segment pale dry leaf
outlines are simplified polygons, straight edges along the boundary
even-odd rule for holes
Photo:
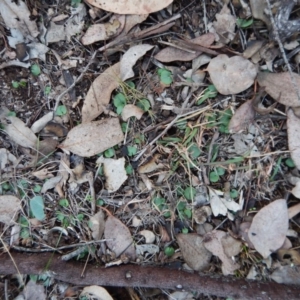
[[[46,295],[44,291],[44,286],[35,282],[31,280],[26,284],[26,285],[24,289],[24,294],[25,300],[46,300]]]
[[[230,10],[227,6],[227,4],[225,4],[219,13],[216,14],[216,21],[213,22],[213,30],[217,35],[217,36],[216,40],[221,42],[222,43],[226,44],[233,40],[235,36],[236,18],[232,15]]]
[[[272,202],[266,206],[261,209],[254,217],[251,225],[248,232],[248,236],[250,240],[253,244],[255,248],[264,258],[268,258],[270,254],[274,252],[280,248],[283,244],[286,237],[287,232],[288,228],[288,211],[286,202],[283,198]]]
[[[255,248],[251,241],[250,240],[248,235],[249,229],[251,225],[251,222],[244,222],[240,224],[239,231],[239,236],[242,237],[242,238],[247,244],[249,248],[253,249]]]
[[[300,199],[300,179],[296,184],[291,191],[291,192],[296,198]]]
[[[126,17],[125,19],[125,15],[113,15],[109,22],[100,24],[94,24],[89,27],[87,31],[84,35],[81,40],[83,44],[84,45],[88,45],[94,43],[98,41],[101,41],[109,39],[121,33],[124,28]]]
[[[47,168],[42,168],[44,169],[41,169],[37,171],[31,173],[32,175],[41,180],[43,180],[54,177],[53,173]]]
[[[129,230],[120,220],[111,215],[109,215],[106,221],[105,227],[104,234],[108,248],[116,254],[116,258],[123,254],[130,259],[128,260],[134,261],[136,256],[135,250],[134,243],[133,239]]]
[[[169,46],[163,49],[155,55],[155,59],[156,59],[162,62],[184,61],[190,61],[198,57],[203,52],[199,51],[195,51],[195,53],[191,53],[174,47]],[[206,33],[208,34],[201,35],[201,36],[194,39],[188,40],[191,42],[197,45],[199,45],[205,47],[209,47],[213,43],[215,39],[214,34],[210,33]]]
[[[296,107],[300,106],[300,99],[299,101],[298,96],[297,87],[299,90],[300,82],[300,76],[296,73],[292,73],[292,75],[296,85],[296,88],[294,85],[291,78],[291,74],[289,72],[275,73],[263,72],[259,72],[257,76],[257,80],[260,86],[265,88],[265,91],[276,101],[284,105],[292,107]]]
[[[185,261],[189,267],[196,271],[200,271],[206,269],[209,265],[211,257],[211,252],[206,249],[203,242],[203,237],[196,234],[178,234],[176,237],[179,246],[181,250],[182,255]]]
[[[293,266],[288,265],[286,266],[282,266],[275,270],[271,275],[271,279],[278,283],[283,284],[288,284],[299,285],[300,283],[300,279],[299,272],[298,268],[293,267]]]
[[[16,215],[21,208],[21,202],[17,197],[10,195],[2,195],[4,196],[0,196],[0,222],[1,222],[7,225],[11,225],[11,223],[15,220],[13,220]]]
[[[162,163],[158,163],[156,162],[158,159],[160,155],[154,155],[152,159],[151,160],[147,162],[143,165],[138,168],[138,172],[141,174],[151,173],[151,172],[164,168],[164,165]]]
[[[252,102],[251,100],[248,100],[240,106],[232,117],[229,123],[228,128],[231,134],[232,133],[237,133],[247,129],[248,125],[252,123],[254,120],[256,112],[255,111],[253,107]]]
[[[154,254],[159,253],[160,250],[158,246],[154,244],[142,244],[140,245],[136,245],[136,255],[144,255],[145,252],[149,253],[151,255],[156,255]]]
[[[189,292],[185,291],[177,291],[172,293],[168,296],[168,300],[193,300],[195,299],[193,294]]]
[[[105,288],[99,286],[93,285],[94,286],[89,286],[84,288],[81,293],[80,296],[81,297],[85,297],[89,296],[89,300],[91,295],[95,300],[113,300],[113,299],[110,294],[109,294]]]
[[[212,212],[214,216],[223,215],[225,216],[227,213],[227,209],[223,202],[221,201],[220,196],[224,195],[222,194],[224,193],[210,188],[209,189],[209,195]]]
[[[125,166],[125,159],[124,157],[117,159],[105,158],[102,156],[97,159],[97,164],[103,164],[103,169],[106,180],[105,185],[105,187],[109,193],[111,193],[117,191],[127,179],[128,177],[126,173]]]
[[[133,67],[136,63],[138,59],[145,55],[146,52],[150,50],[154,47],[153,45],[145,44],[139,44],[141,45],[136,45],[128,49],[125,53],[121,59],[120,64],[120,76],[122,81],[125,81],[130,78],[134,76]]]
[[[297,168],[300,169],[300,129],[299,131],[300,125],[300,118],[296,117],[292,109],[288,109],[287,114],[287,127],[288,141],[288,145],[290,152],[291,157],[293,160]]]
[[[169,5],[174,0],[167,0],[163,1],[159,0],[117,0],[113,1],[101,0],[87,0],[88,3],[94,6],[102,9],[108,11],[120,14],[147,14],[161,10]]]
[[[155,240],[155,235],[152,231],[148,230],[143,230],[139,232],[138,233],[138,234],[144,236],[145,240],[145,243],[148,244],[152,244]]]
[[[234,238],[228,234],[227,234],[221,238],[221,242],[225,253],[228,257],[232,257],[238,255],[241,251],[242,242],[238,240]]]
[[[38,142],[38,140],[36,136],[32,131],[30,128],[28,128],[24,122],[18,118],[13,116],[8,116],[1,120],[1,121],[4,126],[4,130],[8,135],[12,141],[13,141],[19,145],[24,147],[27,148],[36,149]]]
[[[119,86],[120,78],[120,63],[117,63],[112,66],[108,68],[94,80],[85,98],[82,110],[82,122],[85,123],[91,121],[97,117],[103,112],[110,101],[111,97],[111,93]]]
[[[221,54],[211,60],[207,68],[207,70],[209,73],[212,81],[219,93],[226,95],[233,94],[237,94],[245,90],[251,86],[254,82],[257,72],[255,65],[246,59],[240,56],[234,56],[229,58],[226,54]]]
[[[282,262],[289,265],[294,264],[292,265],[299,266],[300,264],[300,252],[294,249],[281,249],[276,252],[277,256],[278,259]]]
[[[68,134],[64,142],[58,146],[61,148],[73,152],[73,153],[83,157],[89,157],[101,153],[123,141],[124,137],[118,118],[112,118],[108,119],[81,124],[73,128]]]
[[[265,12],[267,8],[267,2],[259,0],[250,0],[251,11],[253,16],[253,18],[258,19],[264,22],[269,27],[271,22],[270,19],[265,13]]]
[[[129,118],[135,116],[139,121],[144,113],[144,110],[143,110],[139,107],[135,105],[131,104],[127,104],[123,109],[121,114],[122,120],[126,122]]]
[[[295,205],[289,208],[288,207],[288,211],[289,219],[290,219],[297,215],[300,211],[300,203],[299,203]]]
[[[222,243],[222,239],[227,235],[225,232],[219,230],[215,230],[213,231],[208,233],[203,237],[204,241],[204,245],[206,249],[219,258],[222,262],[222,271],[223,275],[227,275],[234,274],[234,271],[240,268],[239,264],[234,262],[231,258],[227,256],[224,250]]]
[[[42,194],[47,192],[50,188],[51,189],[55,188],[57,184],[61,181],[62,177],[61,175],[56,175],[58,176],[53,177],[46,181],[45,182],[43,185],[41,192]]]
[[[105,216],[102,210],[101,210],[94,215],[90,217],[89,223],[89,227],[90,227],[92,232],[92,236],[94,240],[100,240],[102,237],[104,232],[105,226]]]
[[[14,166],[17,162],[17,158],[6,149],[5,148],[1,148],[0,151],[0,168],[2,172],[4,171],[8,171],[10,168],[10,166]]]
[[[42,117],[36,121],[35,121],[31,127],[32,132],[35,133],[40,132],[47,124],[49,122],[53,120],[54,114],[53,112],[49,112]]]

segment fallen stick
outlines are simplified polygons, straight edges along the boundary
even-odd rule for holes
[[[40,274],[45,272],[56,279],[76,285],[85,286],[91,285],[108,286],[137,287],[154,288],[195,291],[208,295],[214,295],[220,297],[230,297],[234,299],[252,300],[256,299],[265,300],[300,299],[300,288],[296,286],[291,286],[283,285],[272,282],[249,281],[242,279],[237,279],[230,277],[217,277],[203,276],[182,271],[161,267],[150,267],[135,265],[125,265],[108,268],[101,267],[91,263],[87,264],[83,277],[79,276],[84,268],[84,263],[73,261],[62,261],[60,255],[48,253],[29,254],[10,252],[18,269],[23,274]],[[10,275],[18,273],[13,262],[7,253],[0,254],[0,275]]]

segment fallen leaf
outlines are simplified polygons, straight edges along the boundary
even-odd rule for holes
[[[107,119],[81,124],[73,128],[68,134],[64,142],[57,147],[64,149],[73,152],[73,153],[83,157],[89,157],[101,153],[110,148],[123,141],[124,137],[121,127],[117,118]]]
[[[233,94],[237,94],[245,90],[251,86],[254,82],[257,72],[255,65],[246,59],[240,56],[234,56],[229,58],[226,54],[221,54],[211,60],[207,68],[207,70],[209,73],[212,81],[219,93],[226,95]]]
[[[165,166],[161,163],[156,163],[160,155],[154,155],[152,159],[151,160],[147,162],[143,165],[138,168],[138,172],[141,174],[143,174],[150,173],[159,169],[165,168],[163,167]]]
[[[42,117],[36,121],[35,121],[31,127],[31,129],[33,133],[37,133],[43,129],[49,121],[50,122],[53,118],[54,114],[53,112],[49,112]]]
[[[212,32],[213,30],[217,35],[216,41],[220,41],[222,43],[226,44],[233,40],[235,36],[236,18],[232,15],[230,10],[227,6],[227,4],[225,4],[219,13],[217,13],[215,17],[216,19],[217,20],[213,22]]]
[[[89,224],[90,229],[91,227],[92,232],[92,236],[94,240],[100,240],[102,237],[104,232],[105,226],[105,216],[102,210],[101,210],[94,215],[90,217]]]
[[[297,204],[289,208],[288,211],[289,219],[290,219],[297,215],[300,211],[300,203]]]
[[[87,0],[88,3],[94,6],[102,9],[108,11],[113,12],[119,14],[147,14],[161,10],[169,5],[174,0],[167,0],[163,1],[159,0],[117,0],[113,1],[99,0]]]
[[[299,266],[300,264],[300,254],[297,250],[293,249],[287,249],[289,250],[283,249],[281,249],[276,252],[277,256],[280,261],[285,263],[289,265],[294,264],[292,265]]]
[[[62,176],[60,175],[58,175],[54,177],[49,179],[50,180],[45,181],[45,183],[43,185],[41,192],[42,194],[47,192],[50,188],[51,189],[55,188],[58,183],[59,183],[62,178]]]
[[[105,186],[108,192],[111,193],[117,191],[127,179],[128,177],[126,173],[125,166],[125,159],[124,157],[117,159],[105,158],[102,156],[97,159],[96,163],[99,164],[103,164],[103,168],[104,174],[106,179]]]
[[[300,284],[300,280],[299,271],[298,269],[289,265],[285,266],[282,266],[275,270],[271,275],[271,279],[278,283],[283,284],[289,284],[298,285]]]
[[[193,294],[189,292],[183,291],[177,291],[175,292],[174,292],[170,294],[169,293],[168,300],[193,300],[195,299]]]
[[[35,282],[31,280],[26,284],[26,285],[24,289],[24,294],[25,300],[46,300],[46,295],[44,291],[44,286]]]
[[[222,243],[222,239],[227,236],[226,232],[224,232],[219,230],[215,230],[213,231],[208,233],[203,237],[204,243],[205,248],[209,251],[214,255],[218,257],[222,262],[222,271],[223,275],[227,275],[234,274],[234,271],[240,268],[239,264],[234,262],[231,258],[227,256],[224,250]]]
[[[247,244],[249,248],[254,249],[255,249],[254,245],[252,243],[249,238],[248,231],[249,233],[249,229],[251,225],[251,222],[244,222],[240,224],[239,231],[239,236],[242,237],[242,238]]]
[[[84,35],[81,40],[83,44],[84,45],[88,45],[94,43],[98,41],[101,41],[109,39],[121,33],[121,32],[124,28],[126,17],[125,19],[125,15],[113,15],[109,22],[100,24],[94,24],[89,27],[87,31]]]
[[[155,240],[155,235],[152,231],[148,230],[143,230],[139,232],[138,233],[138,234],[144,236],[145,240],[145,243],[148,244],[152,244]]]
[[[190,61],[198,57],[203,52],[199,51],[195,51],[195,53],[192,53],[173,47],[170,46],[163,49],[155,55],[155,59],[156,59],[162,62],[184,61]],[[191,39],[190,42],[205,47],[209,47],[214,42],[215,38],[214,34],[210,33],[206,33],[208,34],[201,35],[201,36],[194,39]]]
[[[154,47],[153,45],[145,44],[139,44],[141,45],[136,45],[128,49],[125,53],[121,59],[120,64],[120,76],[122,81],[125,81],[130,78],[134,76],[134,73],[132,69],[138,59],[145,55],[145,53]]]
[[[292,109],[288,109],[287,114],[287,127],[288,141],[288,145],[290,152],[291,157],[293,160],[297,168],[300,169],[300,129],[299,131],[300,125],[300,118],[296,117]]]
[[[291,191],[291,192],[296,198],[300,199],[300,179],[296,184]]]
[[[296,86],[296,87],[292,84],[291,76],[289,72],[275,73],[263,72],[259,72],[257,78],[259,85],[264,88],[267,93],[276,101],[282,104],[287,106],[294,107],[300,106],[300,100],[298,99],[297,86],[299,90],[300,82],[300,77],[297,73],[292,73]]]
[[[286,201],[284,199],[280,199],[272,202],[266,206],[261,209],[254,217],[251,225],[249,229],[248,234],[250,240],[253,244],[255,248],[264,258],[268,258],[270,254],[274,252],[280,248],[283,244],[286,237],[287,232],[288,228],[288,213]]]
[[[44,169],[41,169],[37,171],[30,173],[34,176],[40,180],[44,180],[46,179],[53,178],[54,176],[52,172],[47,168],[42,168]]]
[[[129,118],[134,116],[135,117],[136,117],[139,121],[144,113],[144,110],[143,110],[137,106],[136,106],[132,104],[128,104],[126,105],[125,105],[122,111],[121,116],[123,120],[124,121],[126,122]]]
[[[82,122],[85,123],[91,121],[97,117],[103,112],[107,105],[110,101],[112,91],[119,86],[120,78],[120,63],[117,63],[112,66],[108,68],[100,75],[95,79],[90,88],[85,98],[82,110]]]
[[[232,257],[237,255],[240,253],[242,244],[240,241],[234,238],[228,234],[227,234],[221,238],[221,243],[223,247],[224,251],[224,252],[228,257]]]
[[[0,196],[0,222],[1,222],[7,225],[11,225],[18,212],[21,208],[21,202],[17,197],[10,195],[2,195],[4,196]]]
[[[254,121],[255,115],[256,114],[252,104],[252,100],[248,100],[240,106],[232,117],[229,123],[228,128],[231,134],[232,133],[237,133],[246,129],[247,129],[248,125],[250,124]]]
[[[151,255],[154,255],[160,251],[158,246],[154,244],[143,244],[141,245],[136,245],[136,255],[145,255],[143,254],[147,252]]]
[[[210,260],[212,255],[204,246],[203,237],[196,234],[178,234],[176,237],[179,246],[181,250],[182,255],[185,261],[189,267],[196,271],[200,271],[206,269],[209,265]]]
[[[4,131],[9,135],[10,139],[19,145],[24,147],[27,148],[36,149],[38,141],[37,137],[36,136],[32,131],[30,128],[28,128],[24,122],[18,118],[13,116],[8,116],[2,119],[1,120],[1,124],[2,123],[4,127]]]
[[[1,148],[0,151],[0,168],[2,172],[5,171],[7,171],[6,172],[10,170],[10,166],[14,166],[17,162],[17,158],[6,149],[5,148]]]
[[[96,299],[99,300],[113,300],[113,299],[110,295],[105,288],[99,286],[93,285],[94,286],[89,286],[84,288],[81,293],[80,296],[81,297],[88,297],[89,300],[91,297],[91,295],[94,300],[96,296]]]
[[[136,254],[133,239],[129,230],[120,220],[111,215],[109,215],[106,221],[105,227],[104,234],[108,248],[116,254],[116,257],[118,257],[122,254],[126,255],[131,261],[135,261]]]

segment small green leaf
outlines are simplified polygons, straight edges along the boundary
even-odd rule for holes
[[[125,82],[128,87],[132,89],[135,89],[135,83],[131,81],[126,81],[128,82]]]
[[[126,99],[123,93],[119,93],[113,97],[113,103],[117,110],[117,114],[121,114],[121,113],[123,109],[126,104]]]
[[[191,200],[194,199],[194,198],[196,194],[196,189],[192,187],[187,187],[184,191],[184,196],[187,200]]]
[[[137,104],[138,108],[139,107],[146,112],[150,109],[151,106],[149,100],[144,98],[142,99],[140,99]]]
[[[219,176],[223,176],[225,173],[225,169],[221,167],[217,167],[216,170],[216,171]]]
[[[288,167],[293,168],[295,167],[294,160],[293,162],[292,158],[289,158],[285,160],[285,163]]]
[[[35,218],[41,221],[42,221],[45,219],[44,206],[44,201],[42,197],[40,196],[34,196],[30,201],[30,208]]]
[[[40,75],[41,71],[39,65],[35,64],[34,63],[31,67],[31,73],[35,76],[36,76]]]
[[[46,86],[44,90],[45,95],[48,96],[50,94],[51,90],[51,86]]]
[[[37,184],[37,185],[34,186],[33,191],[36,193],[38,193],[42,190],[42,186]]]
[[[237,26],[243,29],[244,29],[252,25],[253,23],[253,19],[251,18],[247,20],[248,19],[244,19],[238,18],[236,21]]]
[[[179,202],[178,202],[177,206],[177,210],[181,211],[185,209],[186,205],[186,203],[182,201],[181,201]]]
[[[186,209],[185,208],[184,213],[190,220],[192,216],[192,211],[190,209]]]
[[[238,191],[236,189],[232,189],[230,192],[230,196],[232,199],[236,199],[238,196]]]
[[[210,182],[214,182],[212,183],[218,182],[220,178],[217,172],[213,171],[211,172],[210,172],[209,176]]]
[[[128,124],[124,122],[122,123],[121,124],[121,128],[123,133],[126,133],[127,129],[127,126]]]
[[[15,81],[12,81],[12,87],[16,89],[19,88],[20,84],[19,86],[19,82]]]
[[[160,206],[165,203],[165,199],[161,197],[157,197],[153,199],[153,203],[157,206],[159,207]]]
[[[77,221],[80,221],[78,222],[83,221],[84,217],[84,214],[78,214],[76,217]]]
[[[27,81],[23,79],[21,79],[19,83],[20,87],[25,88],[27,84]]]
[[[188,148],[188,151],[190,155],[191,159],[195,159],[199,157],[201,153],[201,151],[199,147],[194,143]]]
[[[171,257],[175,252],[174,248],[172,247],[166,247],[164,250],[165,255],[169,257]]]
[[[183,234],[187,234],[189,231],[189,229],[187,228],[183,228],[182,231]]]
[[[135,146],[127,146],[128,156],[132,156],[136,155],[137,151],[137,147]]]
[[[79,7],[78,6],[81,2],[81,0],[71,0],[71,6],[75,8]]]
[[[96,205],[101,206],[105,205],[104,204],[104,200],[102,199],[97,199],[96,201]]]
[[[131,175],[133,172],[133,168],[131,164],[129,164],[125,167],[126,173],[126,174]]]
[[[158,71],[157,71],[160,78],[160,80],[163,84],[168,85],[170,85],[173,81],[172,74],[169,70],[165,69],[158,69]]]
[[[107,149],[104,153],[104,155],[106,158],[110,158],[114,156],[115,154],[115,150],[112,148]]]
[[[59,200],[59,205],[63,207],[68,207],[69,205],[69,203],[67,199],[63,199]]]
[[[58,106],[56,110],[55,115],[60,116],[66,115],[67,113],[67,109],[65,105],[61,105],[59,106]]]

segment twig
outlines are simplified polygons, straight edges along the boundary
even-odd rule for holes
[[[48,267],[48,274],[52,274],[55,279],[70,283],[76,285],[84,286],[89,285],[135,287],[155,288],[166,289],[196,291],[208,295],[212,295],[236,299],[251,300],[280,300],[284,299],[295,300],[300,298],[300,291],[299,287],[290,285],[288,286],[279,284],[272,282],[250,281],[233,277],[213,277],[189,273],[182,271],[172,269],[155,267],[145,267],[137,265],[126,265],[108,268],[100,267],[94,264],[88,264],[85,273],[85,277],[80,277],[82,269],[83,263],[71,261],[66,262],[61,260],[59,255],[46,253],[42,254],[27,254],[13,253],[13,257],[19,269],[22,274],[41,274],[51,258],[51,262]],[[10,275],[16,273],[16,269],[10,258],[7,254],[1,254],[0,274],[5,275]]]

